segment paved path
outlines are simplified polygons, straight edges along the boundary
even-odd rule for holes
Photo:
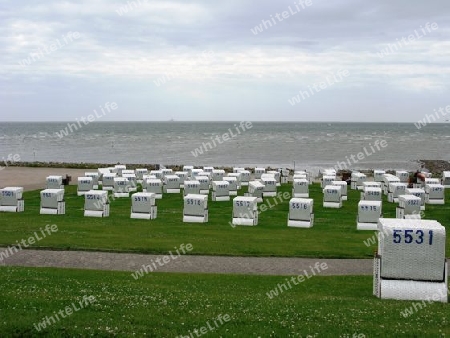
[[[189,255],[178,256],[175,252],[166,264],[162,263],[164,255],[152,255],[120,253],[73,251],[27,250],[23,250],[12,254],[0,264],[8,266],[44,267],[70,268],[127,271],[136,271],[144,265],[157,266],[156,272],[213,273],[269,275],[293,275],[304,274],[303,269],[311,274],[311,267],[318,262],[327,264],[328,268],[320,275],[372,275],[372,259],[332,259],[298,258],[252,257],[199,256]],[[1,253],[7,248],[0,248]],[[159,257],[162,266],[157,262]]]
[[[323,271],[322,275],[368,274],[372,274],[372,260],[354,260],[282,258],[232,257],[210,256],[176,256],[163,266],[159,266],[157,259],[163,259],[163,255],[152,255],[117,253],[36,250],[24,250],[16,253],[0,262],[0,265],[15,266],[75,268],[86,269],[106,270],[129,271],[133,272],[145,265],[150,265],[154,263],[157,267],[156,271],[167,272],[214,273],[277,275],[289,275],[302,274],[304,269],[309,273],[316,262],[327,262],[328,269]],[[22,186],[26,190],[45,189],[45,178],[49,175],[72,175],[72,184],[77,181],[77,176],[83,176],[85,171],[90,171],[82,169],[12,167],[8,167],[0,171],[0,186]],[[7,248],[0,248],[1,253]]]

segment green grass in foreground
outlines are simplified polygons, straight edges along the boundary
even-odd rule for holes
[[[232,202],[209,202],[209,222],[205,224],[182,223],[183,200],[181,194],[164,194],[163,200],[158,200],[158,218],[150,221],[130,219],[131,200],[127,198],[112,200],[110,217],[102,219],[83,216],[84,197],[77,197],[75,186],[66,187],[66,215],[39,215],[39,191],[25,192],[25,213],[0,213],[0,246],[7,246],[28,238],[47,224],[57,224],[59,231],[36,243],[32,247],[78,250],[100,250],[151,253],[166,253],[183,243],[191,243],[194,249],[189,254],[222,255],[321,257],[336,258],[355,258],[372,257],[376,245],[365,246],[364,241],[373,236],[374,232],[356,230],[357,207],[360,191],[349,190],[349,198],[341,209],[323,209],[322,204],[322,193],[319,185],[315,184],[310,187],[310,195],[314,200],[315,223],[312,229],[287,228],[288,204],[289,198],[280,202],[280,198],[267,198],[264,203],[269,209],[260,213],[258,226],[252,227],[239,226],[234,228],[230,226],[232,210]],[[437,219],[445,226],[450,224],[450,206],[446,205],[426,206],[425,219]],[[395,217],[396,204],[387,202],[384,197],[383,206],[383,217]],[[279,188],[279,192],[291,192],[291,184],[286,184]],[[450,251],[449,239],[447,239],[447,257]],[[450,190],[446,191],[446,198],[450,201]],[[244,187],[240,194],[248,189]]]
[[[313,277],[271,299],[266,294],[280,283],[285,283],[287,277],[270,276],[215,275],[155,273],[134,281],[130,273],[42,268],[20,268],[2,267],[0,283],[0,337],[17,336],[23,337],[40,336],[70,337],[83,336],[130,336],[173,337],[181,335],[187,336],[196,329],[206,326],[208,321],[215,330],[206,334],[211,337],[298,337],[310,335],[314,337],[352,337],[353,333],[363,334],[367,337],[436,337],[450,334],[449,318],[450,309],[446,303],[431,303],[406,318],[400,313],[413,305],[408,301],[379,300],[372,295],[372,276]],[[34,326],[45,317],[82,300],[83,296],[94,296],[96,301],[38,332]],[[229,315],[231,320],[222,325],[215,326],[213,320],[220,315]]]

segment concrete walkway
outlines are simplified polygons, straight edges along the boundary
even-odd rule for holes
[[[152,255],[120,253],[73,251],[29,250],[22,250],[11,255],[3,260],[0,265],[13,266],[70,268],[104,270],[128,271],[133,272],[139,269],[144,265],[148,265],[154,268],[154,272],[172,272],[195,273],[274,275],[293,275],[304,274],[304,270],[311,275],[311,269],[317,262],[326,263],[328,268],[319,274],[324,275],[369,275],[373,273],[371,259],[334,259],[300,258],[252,257],[199,256],[173,254],[173,256],[167,255],[165,265],[163,259],[164,255]],[[0,253],[5,252],[6,248],[0,248]]]

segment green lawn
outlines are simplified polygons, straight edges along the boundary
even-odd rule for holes
[[[59,337],[96,336],[173,337],[181,335],[197,337],[193,331],[209,324],[215,329],[206,333],[210,337],[323,337],[352,337],[355,333],[362,337],[436,337],[450,334],[449,318],[450,310],[447,304],[431,303],[406,318],[400,313],[413,304],[408,301],[379,300],[372,295],[372,276],[312,277],[271,299],[266,294],[280,283],[286,283],[286,277],[267,276],[216,275],[155,273],[134,281],[130,273],[60,269],[2,267],[0,283],[0,336],[7,337],[55,336]],[[84,296],[94,296],[96,301],[82,307],[65,318],[61,317],[39,332],[34,325],[71,305],[80,303]],[[218,315],[229,316],[229,321],[217,321]]]
[[[47,224],[57,224],[59,231],[36,243],[32,247],[78,250],[97,250],[151,253],[166,253],[183,243],[191,243],[194,248],[189,254],[260,256],[281,256],[342,258],[357,258],[372,257],[376,245],[367,246],[363,243],[375,232],[356,230],[357,205],[360,192],[349,189],[349,200],[344,202],[344,207],[340,209],[323,209],[322,204],[322,193],[319,185],[315,184],[310,187],[310,195],[314,200],[315,225],[310,229],[287,228],[288,198],[280,204],[279,199],[271,198],[266,199],[265,204],[274,206],[260,214],[258,227],[230,227],[232,202],[209,202],[209,222],[205,224],[191,224],[182,222],[182,214],[183,202],[181,194],[165,194],[162,200],[158,200],[158,218],[150,221],[130,219],[130,198],[112,200],[110,217],[102,219],[83,216],[84,197],[76,197],[76,186],[66,187],[66,215],[39,215],[39,191],[25,192],[25,213],[0,213],[0,246],[7,246],[29,237]],[[427,205],[426,218],[439,220],[444,226],[450,223],[450,208],[447,204],[434,206]],[[383,200],[383,217],[395,217],[395,204]],[[280,192],[290,192],[292,186],[287,184],[279,188]],[[450,201],[450,191],[446,192],[446,198]],[[450,245],[447,245],[447,256],[449,256]],[[240,193],[247,191],[245,186]]]

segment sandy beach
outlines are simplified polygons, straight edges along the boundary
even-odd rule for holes
[[[34,167],[7,167],[0,171],[0,187],[15,186],[23,187],[25,191],[40,189],[44,189],[46,184],[46,177],[50,175],[60,175],[64,177],[67,175],[72,176],[72,180],[69,184],[76,184],[78,177],[84,176],[86,171],[95,171],[95,170],[60,168]]]
[[[96,172],[97,169],[82,168],[82,169],[50,167],[37,167],[15,166],[8,166],[0,170],[0,187],[15,186],[23,187],[25,191],[27,191],[45,188],[45,180],[48,175],[62,175],[64,178],[67,174],[72,177],[70,184],[76,184],[77,178],[85,175],[85,172]],[[440,177],[443,170],[450,170],[450,163],[442,160],[419,160],[423,167],[433,173],[436,177]],[[149,168],[148,166],[138,165],[130,165],[131,170],[136,166]],[[174,166],[172,170],[181,170],[181,166]],[[366,173],[371,172],[370,170],[361,170]],[[220,167],[227,170],[231,170],[231,168]],[[104,167],[107,165],[99,165],[99,167]],[[275,170],[271,168],[265,168],[268,169]]]

